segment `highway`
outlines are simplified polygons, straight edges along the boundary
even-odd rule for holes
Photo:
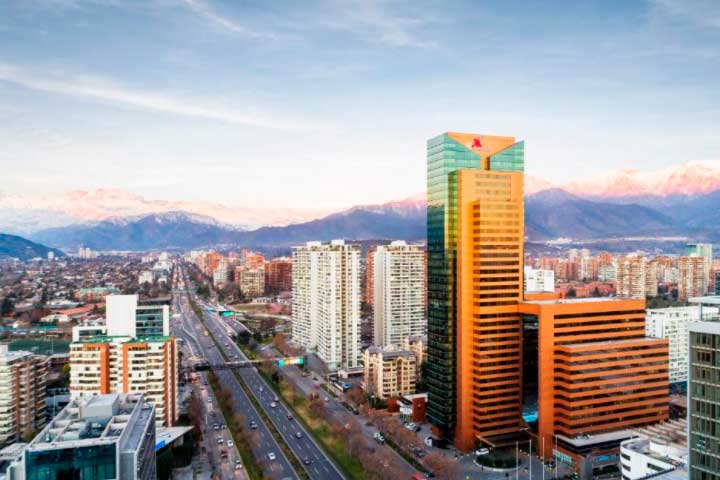
[[[232,393],[233,411],[243,415],[247,423],[246,428],[253,431],[252,451],[265,476],[278,480],[295,479],[299,478],[284,453],[232,372],[225,370],[216,372],[220,384],[227,387]],[[191,308],[185,292],[181,290],[175,293],[173,300],[173,311],[180,314],[180,322],[173,322],[174,330],[192,350],[212,363],[223,363],[224,360],[211,339],[204,335],[204,329]],[[225,469],[234,467],[234,460],[232,465],[229,459],[226,466],[221,467],[223,474],[222,478],[232,478],[232,473],[225,477]],[[274,454],[275,459],[270,461],[269,454]],[[219,405],[215,403],[213,408],[219,409]],[[257,425],[255,429],[251,429],[251,424]]]
[[[236,371],[240,375],[281,435],[290,449],[300,462],[310,478],[314,480],[341,480],[345,478],[340,471],[309,435],[303,425],[293,418],[288,419],[292,414],[291,410],[280,400],[255,368],[241,368]],[[199,303],[205,307],[203,313],[206,326],[221,346],[229,358],[233,359],[248,360],[243,353],[228,334],[229,327],[215,314],[207,312],[208,305]]]

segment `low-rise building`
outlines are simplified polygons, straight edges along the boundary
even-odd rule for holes
[[[633,432],[633,438],[623,441],[620,447],[620,465],[623,480],[639,480],[653,477],[659,474],[671,472],[684,469],[687,463],[688,456],[687,433],[687,419],[683,419],[645,427]]]
[[[532,267],[526,266],[524,268],[524,290],[527,292],[555,292],[555,277],[554,270],[533,269]]]
[[[370,394],[382,399],[406,395],[415,393],[417,380],[417,370],[415,353],[408,350],[398,350],[391,347],[370,347],[364,351],[364,378],[365,390]]]
[[[235,270],[235,280],[242,294],[252,298],[262,296],[265,290],[265,273],[263,265],[260,265],[255,267],[245,266],[238,266]]]
[[[19,480],[80,479],[152,480],[157,477],[155,450],[155,423],[153,406],[145,402],[142,394],[108,394],[85,399],[74,399],[26,446],[21,457],[10,466],[10,478]]]

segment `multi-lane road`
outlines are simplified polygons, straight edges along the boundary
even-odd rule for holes
[[[298,479],[299,477],[268,428],[232,372],[225,370],[216,372],[220,384],[226,387],[231,393],[232,405],[235,412],[239,413],[244,417],[247,424],[245,428],[254,432],[250,447],[265,476],[277,480]],[[174,312],[180,314],[179,322],[173,322],[173,330],[189,347],[199,357],[204,358],[211,363],[218,364],[223,363],[222,355],[218,352],[212,339],[205,335],[204,328],[199,319],[195,315],[181,286],[174,295]],[[229,469],[234,468],[234,463],[229,458],[220,468],[224,478],[231,478],[237,471]],[[220,409],[216,402],[214,409]]]
[[[241,368],[237,371],[291,451],[298,459],[310,478],[314,480],[343,480],[344,476],[308,433],[302,424],[293,418],[291,410],[277,396],[255,368]],[[228,327],[222,319],[216,314],[207,312],[209,305],[199,303],[205,307],[203,312],[205,325],[220,345],[227,357],[231,359],[249,360],[234,342],[228,333]]]

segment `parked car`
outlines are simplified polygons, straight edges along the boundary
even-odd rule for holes
[[[375,432],[375,433],[373,436],[374,439],[379,443],[383,444],[385,441],[385,439],[383,435],[379,432]]]

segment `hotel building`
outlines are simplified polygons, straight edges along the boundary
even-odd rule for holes
[[[424,251],[419,245],[409,245],[403,241],[394,241],[389,246],[379,245],[375,251],[373,263],[374,271],[374,339],[373,344],[377,346],[400,345],[407,336],[424,335],[426,326],[423,288],[424,284]]]

